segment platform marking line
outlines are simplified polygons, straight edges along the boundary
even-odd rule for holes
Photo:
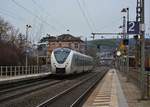
[[[94,105],[100,105],[98,106],[103,105],[109,105],[110,103],[111,102],[106,102],[96,103],[96,102],[92,104]]]
[[[96,107],[111,107],[106,105],[105,105],[103,106],[93,106]]]
[[[110,107],[111,103],[110,105],[111,101],[112,91],[113,86],[112,88],[113,73],[111,70],[109,73],[108,71],[108,74],[106,78],[106,82],[104,83],[99,91],[96,96],[92,104],[92,107]]]
[[[105,99],[101,100],[103,99],[95,99],[94,102],[110,102],[110,100],[108,98],[107,100]]]

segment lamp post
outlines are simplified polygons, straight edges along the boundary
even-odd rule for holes
[[[25,63],[26,69],[26,73],[27,75],[27,70],[28,62],[28,58],[27,53],[29,52],[27,48],[28,42],[28,36],[29,28],[31,28],[31,25],[28,25],[27,23],[26,28],[26,65]]]
[[[126,29],[124,28],[125,31],[123,32],[124,36],[124,42],[128,42],[127,43],[127,44],[125,43],[126,47],[125,51],[126,49],[126,68],[128,76],[127,75],[127,80],[129,80],[129,42],[128,44],[129,41],[129,35],[127,33]],[[124,13],[126,13],[127,19],[126,23],[127,22],[129,22],[129,8],[123,8],[121,12]],[[128,23],[124,24],[127,25],[127,24]],[[125,33],[124,34],[124,32],[125,32]]]

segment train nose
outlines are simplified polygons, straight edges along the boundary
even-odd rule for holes
[[[56,68],[56,64],[54,63],[53,64]]]
[[[65,69],[68,65],[68,64],[67,62],[65,65]]]
[[[66,71],[65,68],[56,68],[56,74],[65,74]]]

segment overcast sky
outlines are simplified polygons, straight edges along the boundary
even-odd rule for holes
[[[83,38],[87,37],[89,40],[92,32],[121,32],[121,29],[117,28],[122,24],[122,18],[123,14],[121,12],[122,8],[127,7],[129,7],[130,11],[130,20],[135,20],[136,14],[136,1],[138,0],[0,0],[0,16],[11,23],[11,24],[20,29],[20,32],[25,33],[25,30],[26,24],[30,24],[32,27],[29,32],[31,41],[32,40],[37,41],[48,33],[55,36],[60,34],[69,33],[75,36],[83,36]],[[150,33],[150,0],[145,0],[145,5],[146,33]],[[101,36],[96,36],[97,40]],[[105,36],[106,39],[109,36]]]

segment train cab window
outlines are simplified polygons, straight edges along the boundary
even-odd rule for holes
[[[61,64],[64,63],[70,53],[71,50],[66,48],[62,48],[55,50],[54,53],[55,58],[57,62]]]

